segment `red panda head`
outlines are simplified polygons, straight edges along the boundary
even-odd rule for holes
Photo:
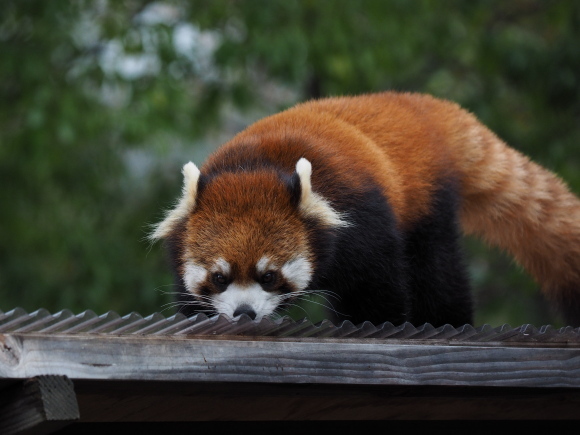
[[[190,162],[183,167],[184,180],[183,194],[178,204],[154,230],[151,239],[170,238],[177,244],[177,272],[187,290],[202,305],[212,311],[234,317],[244,312],[253,318],[268,316],[297,292],[307,288],[313,276],[316,260],[309,244],[307,221],[315,220],[317,224],[328,227],[338,227],[346,224],[341,215],[332,208],[326,200],[311,190],[311,164],[305,159],[299,159],[293,176],[285,177],[271,169],[219,173],[200,182],[200,171]]]

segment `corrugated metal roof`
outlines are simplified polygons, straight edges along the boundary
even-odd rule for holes
[[[396,326],[388,322],[376,326],[368,322],[356,325],[346,320],[337,326],[328,320],[314,324],[306,319],[295,321],[287,317],[274,320],[267,318],[254,322],[245,314],[233,320],[223,315],[211,317],[201,314],[188,318],[181,314],[168,317],[155,313],[146,317],[133,313],[123,316],[113,312],[98,315],[89,310],[76,315],[67,309],[54,314],[42,309],[29,313],[19,307],[7,312],[0,311],[0,333],[81,334],[146,335],[177,335],[213,336],[217,335],[310,338],[390,339],[463,341],[468,342],[522,342],[564,344],[580,344],[580,328],[567,327],[557,328],[547,325],[538,328],[528,324],[515,327],[505,324],[495,328],[489,325],[477,327],[467,325],[457,328],[447,325],[435,328],[428,323],[417,327],[409,323]]]

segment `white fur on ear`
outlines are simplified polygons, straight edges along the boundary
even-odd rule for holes
[[[184,177],[182,192],[182,196],[177,204],[173,209],[168,211],[163,221],[156,225],[153,232],[149,235],[149,239],[153,241],[167,237],[173,230],[176,224],[180,222],[184,218],[194,209],[197,195],[198,182],[200,175],[200,171],[191,161],[183,166],[182,173]]]
[[[342,227],[350,225],[340,213],[333,209],[329,202],[321,196],[312,191],[311,177],[312,171],[312,165],[306,158],[300,158],[296,165],[296,171],[299,177],[301,193],[299,206],[300,210],[305,216],[314,217],[326,225],[333,227]]]

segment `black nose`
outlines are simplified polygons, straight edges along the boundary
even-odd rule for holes
[[[244,304],[238,307],[233,314],[234,318],[242,314],[246,314],[247,315],[253,320],[256,318],[256,314],[254,310],[253,310],[251,306]]]

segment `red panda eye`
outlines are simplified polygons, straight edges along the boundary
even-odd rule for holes
[[[222,274],[218,272],[213,274],[213,279],[212,277],[214,284],[215,284],[219,286],[223,286],[227,284],[227,278]]]
[[[261,276],[260,281],[263,284],[270,284],[274,282],[276,277],[276,276],[275,272],[267,272]]]

